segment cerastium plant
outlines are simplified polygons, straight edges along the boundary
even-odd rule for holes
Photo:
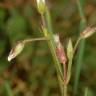
[[[36,0],[37,9],[41,16],[42,26],[41,24],[42,31],[44,35],[44,37],[36,38],[27,39],[17,42],[15,46],[14,45],[10,52],[8,57],[8,61],[10,61],[18,55],[19,55],[21,51],[22,51],[24,47],[27,43],[35,41],[39,41],[46,40],[49,46],[54,62],[55,67],[56,69],[58,80],[59,83],[62,96],[68,96],[67,92],[67,88],[70,80],[71,74],[72,65],[72,61],[74,57],[76,49],[79,43],[82,39],[85,39],[92,35],[96,30],[96,28],[94,27],[88,27],[82,32],[80,34],[79,38],[78,38],[76,43],[74,47],[73,48],[71,37],[69,40],[67,46],[67,52],[65,52],[63,46],[60,41],[59,35],[58,34],[54,34],[52,30],[51,21],[50,14],[45,2],[45,0]]]

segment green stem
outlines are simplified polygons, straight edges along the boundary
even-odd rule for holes
[[[47,30],[47,32],[44,32],[45,36],[47,34],[47,36],[46,37],[50,39],[51,40],[47,40],[51,53],[53,58],[56,69],[57,73],[58,77],[57,75],[59,81],[60,89],[61,87],[61,90],[63,85],[61,81],[63,78],[63,74],[61,69],[62,69],[60,64],[58,60],[58,58],[56,54],[56,46],[54,41],[54,37],[52,36],[54,36],[51,23],[51,19],[50,14],[48,9],[46,7],[46,11],[44,15],[43,17],[43,15],[41,16],[43,25],[43,28],[44,26]],[[61,80],[60,81],[60,79],[61,79]],[[62,90],[61,91],[62,93]],[[45,34],[45,33],[46,33],[46,34]]]
[[[55,51],[56,47],[54,40],[54,37],[52,36],[54,36],[51,23],[51,19],[50,14],[48,9],[46,9],[45,20],[48,33],[50,40],[48,42],[49,46],[53,59],[55,63],[54,63],[57,70],[58,70],[57,73],[59,72],[59,76],[60,74],[63,78],[62,70],[61,69],[61,65],[58,60],[58,58],[56,54],[56,49]]]
[[[76,75],[75,73],[74,87],[74,96],[75,96],[75,95],[77,92],[79,80],[81,68],[83,59],[84,52],[85,44],[85,40],[81,40],[80,44],[79,45],[79,49],[77,54],[76,67],[76,73],[75,71]],[[83,10],[83,6],[85,2],[84,0],[77,0],[77,4],[80,15],[81,19],[80,24],[80,32],[83,32],[81,31],[85,28],[86,24],[86,21]]]
[[[74,55],[79,44],[81,39],[81,38],[80,36],[77,40],[76,45],[75,43],[74,50],[73,55]]]
[[[32,38],[24,40],[23,42],[26,43],[37,41],[42,41],[49,40],[44,37],[39,37],[37,38]]]
[[[67,85],[69,83],[71,75],[72,63],[72,57],[69,61],[68,66],[67,77],[67,81],[66,79]]]
[[[88,88],[86,86],[84,96],[88,96]]]
[[[61,94],[61,96],[65,95],[64,94],[63,83],[64,83],[62,79],[61,81],[61,77],[58,75],[57,74],[59,83]]]
[[[64,95],[62,96],[67,96],[67,86],[69,86],[65,84],[64,87]]]

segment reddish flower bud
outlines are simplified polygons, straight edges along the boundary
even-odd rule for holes
[[[67,61],[65,53],[63,49],[63,47],[61,43],[60,42],[59,36],[58,35],[54,35],[54,40],[56,44],[56,53],[58,58],[61,63],[63,63],[64,75],[64,82],[66,82],[67,74],[67,70],[66,61]]]
[[[58,57],[58,59],[59,59],[61,63],[65,64],[67,60],[66,57],[65,52],[64,52],[62,44],[60,42],[59,36],[58,35],[54,35],[54,40],[56,44],[56,53]]]

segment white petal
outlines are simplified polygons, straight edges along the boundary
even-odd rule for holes
[[[56,33],[56,35],[54,35],[54,40],[57,44],[59,41],[59,37]]]

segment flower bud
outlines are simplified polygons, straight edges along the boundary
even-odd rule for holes
[[[54,40],[56,47],[56,54],[61,64],[62,63],[63,64],[64,76],[64,84],[66,82],[67,74],[67,68],[66,61],[67,61],[65,52],[61,43],[58,35],[56,35],[58,34],[54,35]]]
[[[87,27],[80,35],[80,37],[84,39],[89,37],[95,33],[96,31],[96,27],[91,28],[93,27]]]
[[[70,38],[68,43],[67,50],[67,56],[69,60],[73,58],[73,51],[72,40]]]
[[[67,59],[66,58],[65,51],[64,53],[63,47],[61,43],[58,35],[54,35],[54,40],[56,47],[56,53],[58,58],[61,63],[66,64]]]
[[[24,47],[24,43],[19,41],[12,49],[9,54],[8,59],[8,61],[10,61],[16,57],[16,56],[20,54]]]
[[[36,0],[37,2],[37,7],[38,11],[40,14],[44,14],[44,13],[46,9],[46,7],[45,0]]]

